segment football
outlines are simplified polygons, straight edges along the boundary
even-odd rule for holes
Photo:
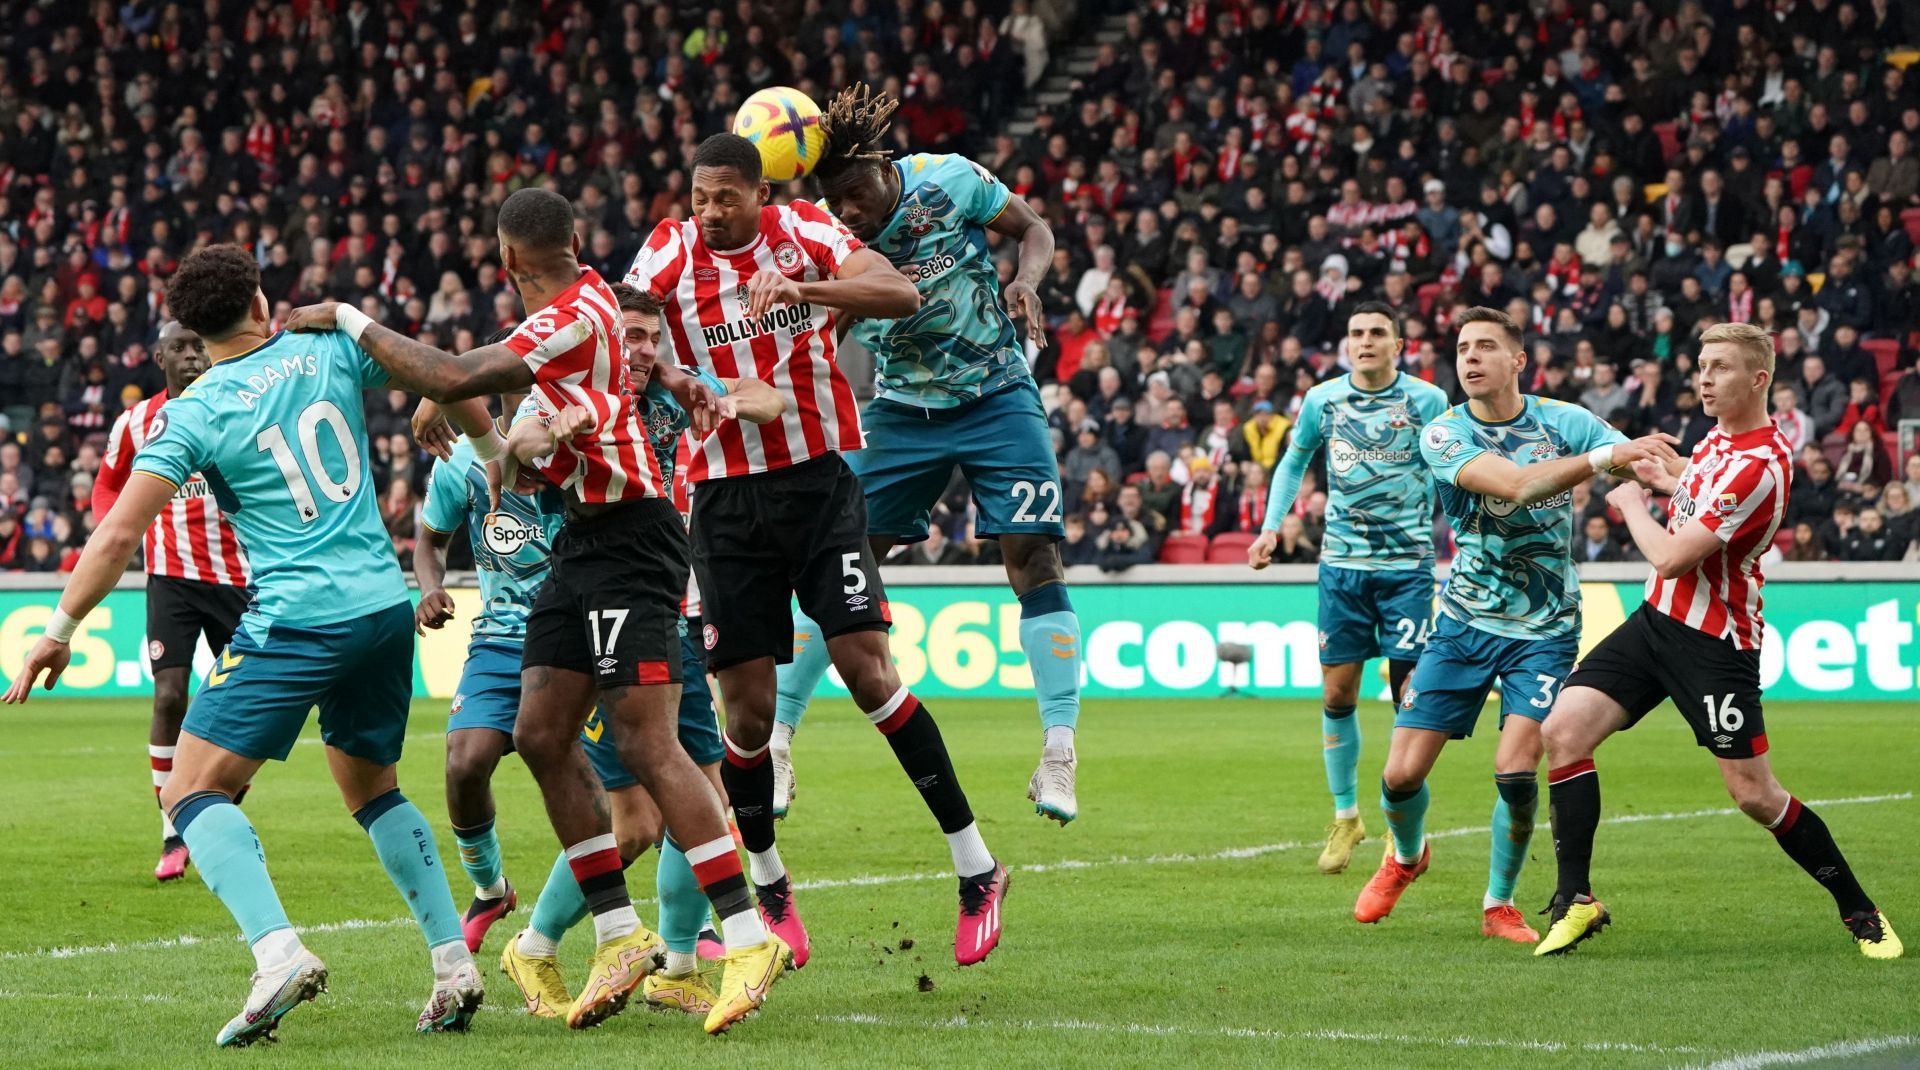
[[[761,156],[764,176],[770,181],[783,182],[805,177],[817,165],[825,146],[825,134],[821,127],[822,113],[816,102],[799,90],[789,87],[771,87],[755,93],[744,102],[735,115],[731,130],[755,144]]]

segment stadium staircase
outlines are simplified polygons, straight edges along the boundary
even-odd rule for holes
[[[1126,17],[1123,13],[1081,19],[1065,35],[1073,44],[1057,41],[1051,46],[1049,63],[1041,80],[1037,83],[1031,96],[1015,110],[1014,118],[1008,123],[1008,132],[1018,139],[1025,139],[1034,130],[1033,116],[1042,109],[1051,110],[1062,119],[1072,97],[1071,85],[1073,80],[1092,71],[1098,47],[1102,43],[1120,44],[1125,38]]]

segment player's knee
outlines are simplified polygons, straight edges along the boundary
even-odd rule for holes
[[[537,767],[557,760],[571,744],[574,733],[569,730],[563,730],[522,717],[516,723],[513,734],[514,748],[530,767]]]
[[[1409,792],[1418,790],[1424,781],[1424,772],[1416,769],[1409,763],[1390,762],[1383,771],[1382,778],[1383,786],[1388,790],[1396,792]]]
[[[1746,816],[1763,825],[1770,824],[1778,817],[1786,802],[1787,794],[1770,776],[1756,777],[1735,774],[1725,776],[1726,787],[1735,804]]]
[[[183,720],[188,704],[187,688],[184,681],[171,678],[174,674],[165,674],[167,678],[156,678],[154,682],[154,710],[157,717],[171,725],[177,725]]]
[[[1064,568],[1054,543],[1051,539],[1037,536],[1009,536],[1001,537],[1000,543],[1009,577],[1016,594],[1023,595],[1047,584],[1064,581]]]

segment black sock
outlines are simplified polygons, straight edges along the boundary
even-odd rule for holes
[[[936,723],[923,705],[903,688],[901,694],[886,707],[868,714],[886,738],[903,770],[916,787],[944,833],[958,832],[974,822],[969,803],[953,769],[948,752]]]
[[[1787,807],[1779,821],[1771,829],[1782,849],[1833,896],[1843,918],[1858,912],[1873,911],[1876,907],[1860,886],[1823,820],[1796,798],[1790,797]]]
[[[726,759],[721,766],[722,782],[726,789],[744,845],[749,852],[764,852],[774,846],[775,838],[772,805],[774,789],[773,769],[765,747],[751,757],[742,757],[730,737],[727,741]]]
[[[1550,819],[1558,868],[1556,898],[1570,900],[1577,896],[1590,896],[1590,870],[1594,836],[1600,818],[1601,794],[1597,771],[1591,758],[1549,769]]]
[[[1507,805],[1510,824],[1516,831],[1525,829],[1514,838],[1523,840],[1532,833],[1536,818],[1538,789],[1536,773],[1531,771],[1501,773],[1495,774],[1496,788],[1499,796]]]

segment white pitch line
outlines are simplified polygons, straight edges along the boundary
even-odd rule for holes
[[[1795,1051],[1766,1051],[1741,1054],[1707,1064],[1691,1064],[1690,1070],[1759,1070],[1766,1067],[1799,1065],[1822,1060],[1854,1058],[1889,1050],[1920,1046],[1920,1035],[1897,1035],[1834,1043]]]
[[[1136,857],[1122,855],[1100,860],[1065,860],[1012,867],[1021,873],[1045,873],[1104,868],[1194,864],[1252,859],[1278,853],[1320,846],[1317,842],[1287,841],[1270,844],[1226,849],[1202,854],[1164,854]],[[155,950],[199,944],[222,938],[185,934],[174,937],[129,943],[59,947],[0,952],[0,961],[46,958],[62,959],[110,952]],[[944,871],[818,879],[798,882],[796,890],[838,889],[954,879]],[[1602,825],[1684,820],[1739,814],[1732,807],[1649,814],[1626,814],[1603,819]],[[356,919],[299,927],[301,933],[336,932],[410,925],[410,918]],[[1827,807],[1913,800],[1914,792],[1807,801],[1807,805]],[[1487,834],[1486,825],[1431,831],[1428,839]],[[636,899],[636,904],[647,905],[652,900]]]
[[[1228,1027],[1214,1029],[1137,1023],[1107,1023],[1078,1020],[1049,1021],[1033,1020],[1011,1021],[977,1020],[962,1016],[930,1021],[862,1014],[816,1016],[814,1020],[832,1024],[872,1025],[893,1028],[964,1029],[1004,1029],[1022,1031],[1059,1031],[1190,1038],[1218,1038],[1281,1041],[1361,1042],[1383,1044],[1521,1050],[1553,1053],[1570,1052],[1621,1052],[1658,1055],[1701,1054],[1700,1048],[1619,1042],[1562,1042],[1462,1036],[1416,1035],[1338,1030],[1289,1031]]]

